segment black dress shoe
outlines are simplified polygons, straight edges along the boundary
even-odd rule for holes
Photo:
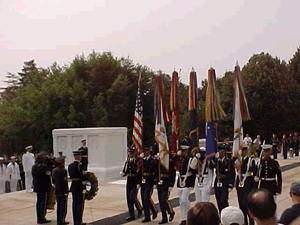
[[[50,220],[45,220],[41,222],[38,222],[38,224],[43,224],[50,223],[52,221]]]
[[[166,220],[162,220],[158,223],[160,224],[164,224],[169,222]]]
[[[60,224],[64,225],[68,224],[70,223],[65,221]]]
[[[174,219],[175,213],[176,212],[174,212],[170,214],[169,220],[170,222]]]
[[[180,224],[178,225],[186,225],[186,220],[182,220]]]
[[[157,218],[158,213],[156,212],[155,212],[152,217],[153,220]]]
[[[145,219],[141,221],[143,222],[142,223],[150,222],[152,220],[150,219]]]
[[[135,219],[135,217],[134,216],[130,216],[125,219],[128,221],[130,221]]]
[[[142,210],[140,210],[139,212],[138,210],[138,214],[137,216],[139,219],[142,215]]]

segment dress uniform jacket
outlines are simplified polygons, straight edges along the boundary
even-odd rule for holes
[[[276,193],[281,193],[282,189],[282,175],[281,170],[279,164],[276,160],[269,158],[269,159],[261,161],[261,165],[258,165],[259,172],[260,178],[259,176],[260,182],[260,187],[258,188],[264,188],[270,191],[271,194],[276,195]],[[276,178],[277,175],[277,180]]]
[[[7,166],[7,172],[8,180],[10,183],[11,192],[17,191],[17,187],[18,181],[19,180],[21,179],[20,174],[20,170],[19,166],[17,162],[10,162]]]
[[[32,168],[33,183],[34,187],[34,192],[41,193],[49,192],[51,188],[51,182],[50,175],[51,175],[48,170],[48,168],[45,164],[41,162],[37,162]]]
[[[181,179],[178,179],[177,186],[179,188],[188,187],[193,188],[195,184],[195,175],[194,171],[190,166],[192,159],[191,157],[182,157],[184,156],[180,157],[179,166],[179,178]],[[184,186],[184,182],[185,180],[185,184]]]
[[[68,170],[71,180],[72,178],[72,183],[70,189],[71,192],[76,193],[81,193],[86,189],[86,185],[85,185],[81,182],[86,180],[86,179],[83,173],[83,170],[82,165],[79,161],[75,161],[68,166]]]
[[[4,194],[5,192],[5,185],[7,178],[6,169],[6,165],[3,163],[1,163],[0,166],[0,194]]]
[[[58,166],[53,170],[53,182],[55,186],[55,192],[56,196],[65,196],[69,192],[68,188],[67,171],[64,167]]]
[[[88,165],[88,147],[84,146],[82,146],[77,150],[82,151],[82,156],[81,163],[82,161],[83,170],[87,171]]]

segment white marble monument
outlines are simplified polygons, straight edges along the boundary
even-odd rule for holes
[[[81,140],[86,138],[88,150],[88,171],[94,172],[99,179],[112,178],[120,176],[119,173],[127,156],[127,128],[123,127],[103,127],[99,128],[79,128],[59,129],[55,129],[52,131],[54,156],[57,157],[60,150],[66,157],[66,166],[75,160],[71,151],[77,150],[81,145]]]

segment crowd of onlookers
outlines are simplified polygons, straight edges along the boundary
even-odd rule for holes
[[[268,190],[264,189],[255,189],[251,191],[247,198],[248,204],[248,213],[251,218],[255,221],[257,225],[290,225],[300,225],[300,181],[291,183],[289,194],[293,203],[291,207],[285,210],[282,214],[278,220],[276,212],[277,206],[274,197]],[[225,208],[221,211],[220,216],[218,211],[216,207],[213,203],[209,202],[199,202],[194,205],[188,212],[187,219],[187,225],[233,225],[243,225],[245,224],[243,212],[237,207],[229,206]]]

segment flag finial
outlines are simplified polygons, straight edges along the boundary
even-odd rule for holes
[[[238,59],[236,62],[236,66],[239,66]]]

